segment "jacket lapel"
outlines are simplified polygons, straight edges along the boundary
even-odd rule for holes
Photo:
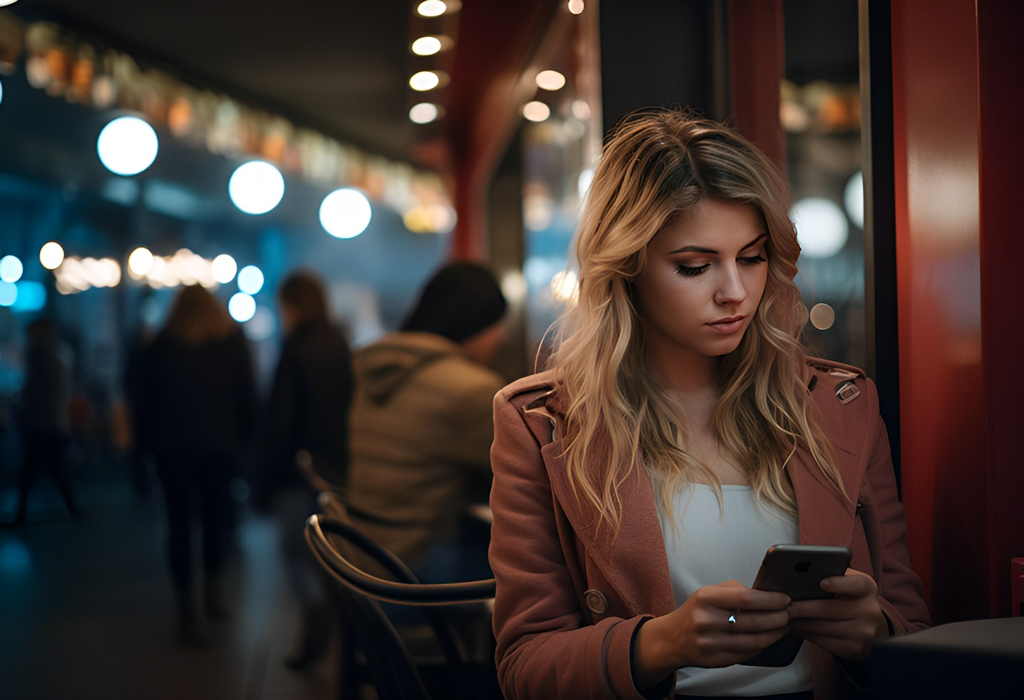
[[[614,537],[606,524],[599,527],[598,513],[592,505],[576,496],[570,484],[561,454],[564,448],[563,441],[559,439],[541,448],[556,500],[566,514],[586,552],[632,614],[651,613],[657,615],[667,614],[675,608],[664,542],[657,514],[652,485],[642,465],[635,464],[619,488],[622,517],[618,534]],[[595,442],[592,463],[601,464],[607,452],[603,439]]]
[[[852,539],[858,493],[866,464],[858,455],[866,428],[864,418],[859,411],[847,411],[827,387],[818,387],[816,392],[812,392],[811,405],[812,413],[826,435],[830,436],[832,456],[841,474],[848,498],[841,497],[818,467],[810,453],[802,447],[798,448],[787,464],[787,470],[797,498],[800,542],[806,544],[835,545],[848,546]]]

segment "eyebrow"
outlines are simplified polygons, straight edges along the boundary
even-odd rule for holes
[[[698,246],[686,246],[669,252],[670,256],[672,254],[691,252],[718,255],[719,251]],[[767,238],[768,234],[764,233],[759,236],[742,247],[740,251],[746,250],[756,244],[762,239]]]

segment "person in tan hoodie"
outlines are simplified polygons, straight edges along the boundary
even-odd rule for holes
[[[351,458],[347,491],[350,505],[379,517],[402,523],[398,526],[359,522],[360,529],[405,561],[427,580],[453,580],[489,577],[485,542],[472,545],[464,538],[460,527],[470,502],[486,502],[491,476],[489,454],[493,433],[491,406],[494,394],[505,384],[504,378],[486,366],[505,337],[503,318],[507,303],[495,278],[486,267],[466,260],[446,264],[430,278],[403,327],[354,354],[355,389],[350,422]]]

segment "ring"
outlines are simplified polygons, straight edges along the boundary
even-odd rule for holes
[[[734,614],[731,614],[728,619],[728,623],[732,625],[736,624],[737,620]]]

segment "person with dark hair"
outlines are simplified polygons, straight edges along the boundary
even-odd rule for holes
[[[306,669],[326,651],[329,640],[329,615],[325,612],[326,599],[318,569],[305,542],[303,527],[306,519],[317,511],[316,492],[303,478],[296,466],[296,452],[305,450],[330,472],[323,475],[333,482],[343,485],[348,466],[348,417],[353,385],[350,348],[342,332],[330,322],[327,297],[321,279],[312,271],[298,271],[289,275],[278,288],[279,311],[285,338],[275,373],[268,409],[261,475],[257,485],[257,502],[264,506],[273,506],[281,527],[282,547],[290,582],[302,609],[300,636],[296,649],[285,663],[294,670]]]
[[[473,547],[461,541],[460,522],[470,501],[485,501],[490,479],[489,451],[492,438],[491,401],[505,380],[486,365],[506,336],[502,321],[507,304],[495,276],[483,265],[461,260],[441,267],[426,285],[410,315],[401,328],[355,354],[356,387],[351,418],[351,460],[347,494],[353,506],[385,518],[405,522],[404,528],[359,523],[369,536],[407,562],[427,580],[484,577],[489,576],[484,547]]]
[[[68,410],[70,395],[71,368],[70,351],[60,339],[52,320],[44,318],[32,322],[27,329],[26,365],[25,380],[21,393],[19,420],[22,440],[23,462],[16,519],[13,524],[18,525],[26,523],[29,494],[38,471],[42,468],[47,469],[59,489],[69,513],[77,520],[79,512],[64,470],[70,428]]]
[[[179,612],[179,642],[190,646],[205,640],[205,621],[194,602],[195,573],[192,558],[192,528],[197,504],[201,533],[205,614],[214,620],[226,616],[222,575],[232,521],[229,481],[239,472],[240,459],[253,437],[256,401],[252,362],[247,342],[238,325],[232,320],[224,306],[204,288],[197,285],[182,287],[175,299],[164,327],[143,354],[138,395],[139,437],[143,447],[155,456],[159,479],[164,493],[169,522],[168,552]]]

